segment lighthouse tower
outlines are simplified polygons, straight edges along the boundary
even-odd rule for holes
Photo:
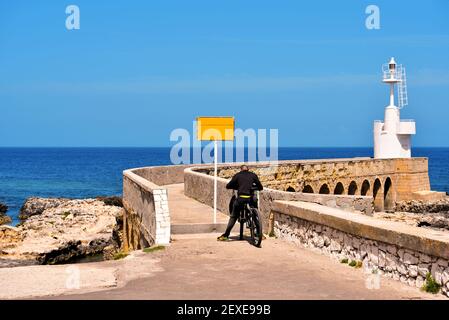
[[[400,120],[400,109],[407,105],[408,101],[407,96],[405,70],[401,65],[397,65],[393,57],[388,64],[383,66],[383,82],[390,85],[390,103],[385,109],[384,122],[375,119],[374,126],[374,158],[382,159],[389,158],[411,158],[411,145],[410,143],[411,137],[416,131],[414,120]],[[398,106],[395,105],[394,88],[397,83],[398,91]]]

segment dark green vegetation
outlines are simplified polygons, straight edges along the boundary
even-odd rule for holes
[[[160,245],[156,245],[158,246],[148,247],[143,249],[142,251],[146,253],[150,253],[156,251],[164,250],[165,248],[165,246]]]
[[[441,287],[435,280],[432,276],[431,273],[427,273],[426,276],[426,281],[422,287],[421,289],[426,292],[434,294],[438,293]]]
[[[127,253],[120,251],[121,252],[117,252],[113,257],[114,260],[119,260],[124,258],[128,256],[128,253]]]

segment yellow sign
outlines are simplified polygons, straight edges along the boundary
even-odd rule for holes
[[[205,140],[209,141],[213,140],[218,141],[230,140],[234,140],[234,117],[197,117],[197,124],[198,140]]]

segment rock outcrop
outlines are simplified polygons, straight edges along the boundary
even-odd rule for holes
[[[103,201],[105,205],[115,206],[119,207],[123,207],[123,204],[122,197],[115,196],[103,197],[105,196],[101,196],[96,198],[98,200]]]
[[[421,213],[432,213],[449,212],[449,197],[444,197],[446,198],[435,201],[427,201],[419,200],[403,201],[396,203],[396,211],[406,212]]]
[[[2,203],[0,203],[0,225],[11,222],[11,218],[10,217],[6,215],[7,209],[8,211],[8,206]]]
[[[387,220],[402,222],[412,226],[433,228],[434,229],[444,229],[449,230],[449,212],[429,213],[398,212],[391,213],[381,212],[375,213],[375,217],[378,217]]]
[[[58,198],[44,198],[32,197],[27,199],[21,208],[19,214],[19,219],[24,221],[30,217],[35,215],[39,215],[43,213],[47,209],[55,208],[59,206],[66,201],[70,199]]]
[[[16,262],[20,260],[24,264],[53,264],[69,262],[88,256],[101,255],[106,259],[111,257],[120,249],[122,236],[121,231],[121,223],[124,209],[118,206],[106,205],[103,200],[93,199],[78,200],[49,198],[31,198],[26,201],[21,210],[22,223],[18,227],[0,226],[0,263],[2,260],[4,266],[8,260]]]
[[[421,227],[428,227],[436,229],[444,229],[449,230],[449,197],[440,200],[434,201],[415,200],[398,202],[396,205],[396,212],[392,213],[376,213],[377,216],[385,219],[404,222],[410,225]]]

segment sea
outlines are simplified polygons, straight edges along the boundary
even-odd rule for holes
[[[7,214],[13,218],[12,225],[19,223],[18,214],[22,205],[27,198],[33,196],[42,197],[88,198],[100,196],[121,195],[122,191],[122,172],[126,169],[145,166],[164,165],[171,165],[170,154],[170,148],[12,148],[2,147],[0,151],[0,202],[6,204],[9,208]],[[278,160],[367,157],[373,157],[373,148],[311,148],[291,147],[278,149]],[[429,173],[432,190],[449,192],[449,148],[413,148],[412,156],[429,158]]]

